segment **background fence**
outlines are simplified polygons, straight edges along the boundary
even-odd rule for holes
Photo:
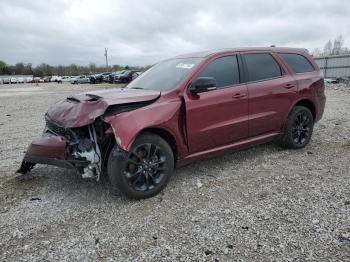
[[[323,72],[325,77],[328,78],[346,77],[350,77],[350,55],[341,55],[337,56],[333,56],[325,57],[314,58],[314,59],[319,66]]]

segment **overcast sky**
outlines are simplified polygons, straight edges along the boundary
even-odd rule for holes
[[[104,64],[104,47],[108,47],[110,64],[133,65],[151,64],[165,58],[188,52],[220,48],[244,46],[268,46],[272,44],[279,46],[305,47],[312,51],[315,47],[323,47],[326,41],[342,33],[346,45],[350,47],[350,1],[342,0],[296,0],[292,1],[270,0],[246,0],[242,1],[226,0],[202,0],[198,1],[172,0],[65,0],[0,0],[0,59],[11,65],[17,62],[47,63],[55,65],[76,63],[86,65],[92,62],[98,65]]]

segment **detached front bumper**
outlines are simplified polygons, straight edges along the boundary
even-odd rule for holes
[[[65,168],[69,168],[86,167],[89,163],[88,161],[80,160],[75,160],[70,157],[67,148],[67,142],[66,138],[62,136],[50,135],[45,135],[36,139],[30,144],[24,157],[20,169],[16,172],[24,174],[28,172],[33,168],[35,164],[43,164],[56,166]]]

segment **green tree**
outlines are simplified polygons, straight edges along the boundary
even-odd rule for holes
[[[29,63],[25,65],[24,72],[22,72],[26,75],[33,75],[34,73],[32,68],[32,64],[30,63]]]
[[[119,65],[113,65],[112,67],[113,71],[119,71],[123,69],[123,67]]]
[[[90,63],[89,66],[89,70],[91,74],[93,74],[97,72],[97,67],[95,63]]]
[[[78,69],[77,65],[73,64],[72,64],[68,67],[69,75],[75,75],[73,76],[79,75]]]
[[[65,73],[64,66],[60,65],[58,65],[55,69],[55,75],[60,75],[61,76],[65,75]]]
[[[1,75],[9,73],[8,72],[8,68],[7,64],[3,61],[0,60],[0,73]]]
[[[22,75],[24,72],[25,67],[23,63],[19,62],[21,63],[17,63],[14,68],[15,74],[20,75]]]
[[[33,71],[34,78],[35,77],[43,77],[44,76],[44,72],[40,69],[42,68],[36,67]]]

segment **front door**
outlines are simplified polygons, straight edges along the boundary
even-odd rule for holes
[[[187,129],[189,149],[190,153],[195,153],[232,143],[245,138],[248,136],[248,94],[246,85],[240,83],[238,60],[236,55],[232,55],[217,58],[209,63],[197,77],[212,77],[216,80],[217,86],[215,90],[208,91],[197,95],[192,95],[187,92],[185,96]]]

